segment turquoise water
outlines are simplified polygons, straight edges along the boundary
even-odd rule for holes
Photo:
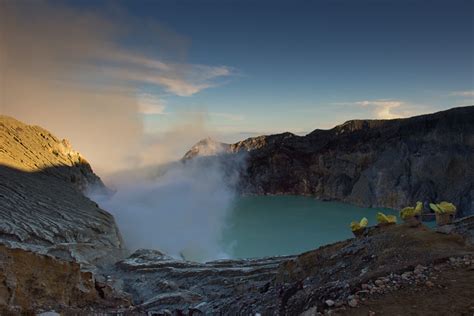
[[[387,214],[399,215],[397,211],[382,208],[374,209],[358,207],[343,203],[320,201],[310,197],[292,196],[255,196],[251,197],[241,197],[236,200],[228,220],[228,224],[224,234],[222,242],[226,252],[234,258],[246,258],[267,256],[296,254],[319,247],[319,246],[353,237],[349,225],[351,221],[367,217],[371,226],[376,224],[375,216],[379,210]]]

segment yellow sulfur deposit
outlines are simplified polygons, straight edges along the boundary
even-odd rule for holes
[[[392,215],[386,215],[380,212],[378,212],[376,218],[379,224],[392,224],[397,222],[397,220],[396,216]]]
[[[430,207],[435,213],[444,214],[453,214],[456,212],[456,208],[454,205],[454,204],[444,201],[443,201],[438,204],[430,203]]]
[[[418,201],[415,207],[407,207],[403,208],[400,212],[400,217],[403,219],[405,219],[416,216],[416,215],[420,215],[423,208],[423,203]]]
[[[368,219],[364,217],[364,218],[361,219],[360,222],[353,221],[350,225],[352,231],[354,231],[367,227],[368,223]]]

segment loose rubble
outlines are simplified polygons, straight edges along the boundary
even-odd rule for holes
[[[335,300],[342,302],[348,302],[336,307],[333,300],[326,300],[325,308],[315,315],[333,315],[349,308],[357,307],[361,303],[371,298],[378,297],[411,286],[425,286],[431,288],[436,287],[443,288],[443,286],[435,283],[439,274],[449,269],[464,268],[468,268],[474,271],[474,255],[467,255],[460,257],[451,257],[447,260],[441,263],[435,264],[431,264],[426,266],[418,265],[412,270],[405,271],[401,273],[391,273],[385,276],[370,280],[361,284],[351,294],[346,297],[340,297]],[[369,315],[377,315],[372,310]]]

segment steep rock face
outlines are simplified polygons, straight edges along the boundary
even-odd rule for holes
[[[305,136],[298,136],[288,133],[252,138],[230,145],[231,153],[248,152],[246,170],[240,175],[240,188],[243,193],[254,194],[288,194],[311,195],[321,199],[339,200],[363,206],[399,208],[420,201],[436,201],[447,200],[457,204],[461,214],[469,214],[474,212],[474,112],[474,106],[450,109],[446,111],[404,119],[386,120],[359,120],[349,121],[330,130],[316,130]]]
[[[85,265],[93,265],[106,260],[113,260],[122,253],[122,241],[113,217],[83,195],[82,191],[92,186],[107,191],[99,177],[94,174],[90,166],[81,155],[72,149],[66,140],[61,141],[45,130],[39,127],[29,126],[8,117],[0,116],[0,242],[9,246],[26,249],[45,254],[50,254],[62,259],[79,262]]]

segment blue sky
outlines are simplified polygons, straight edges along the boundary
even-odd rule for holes
[[[211,130],[233,140],[256,134],[288,131],[305,133],[317,128],[327,128],[353,118],[386,118],[401,117],[436,111],[460,105],[473,104],[474,84],[473,2],[457,0],[447,1],[386,0],[338,1],[221,1],[121,1],[111,2],[84,1],[69,3],[82,10],[100,13],[103,17],[118,21],[125,28],[133,30],[120,37],[120,46],[137,56],[180,68],[179,83],[187,82],[186,88],[164,80],[141,80],[137,92],[144,105],[143,116],[148,132],[166,131],[185,117],[199,114],[205,117]]]

